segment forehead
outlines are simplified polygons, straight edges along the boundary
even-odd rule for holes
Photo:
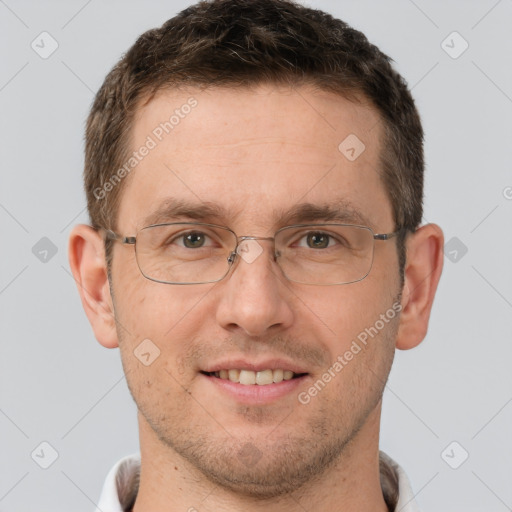
[[[274,225],[278,216],[285,218],[287,213],[302,204],[334,207],[339,204],[366,219],[375,227],[392,219],[390,203],[380,178],[379,163],[381,124],[377,111],[367,104],[352,102],[338,95],[305,87],[296,88],[263,85],[253,88],[216,88],[160,91],[152,100],[138,110],[133,126],[131,145],[135,160],[124,187],[118,214],[118,225],[124,229],[140,229],[148,219],[169,202],[203,205],[205,211],[221,211],[220,217],[212,220],[237,223],[252,231]]]

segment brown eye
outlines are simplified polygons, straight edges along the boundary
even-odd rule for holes
[[[308,234],[306,238],[308,247],[318,249],[328,248],[330,240],[330,236],[324,233],[316,232],[318,233],[312,233]]]
[[[205,243],[205,234],[198,232],[194,232],[183,235],[183,243],[185,247],[190,248],[196,248],[203,247]]]

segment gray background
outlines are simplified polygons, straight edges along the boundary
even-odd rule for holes
[[[0,267],[1,354],[0,373],[0,511],[44,510],[86,512],[94,509],[106,473],[118,458],[138,450],[136,410],[127,390],[117,350],[105,350],[95,340],[82,308],[67,262],[67,238],[72,224],[87,221],[81,181],[84,121],[94,93],[111,67],[141,32],[158,25],[188,5],[189,1],[32,1],[0,0],[0,109],[1,170],[0,213],[3,258]],[[504,511],[512,508],[512,438],[512,373],[509,368],[512,354],[512,228],[512,133],[511,0],[447,1],[406,0],[362,1],[309,0],[309,4],[329,11],[362,31],[393,59],[413,90],[426,130],[427,179],[425,220],[440,223],[446,234],[445,268],[426,341],[415,350],[399,353],[385,394],[381,446],[406,469],[423,511]],[[45,30],[59,43],[56,51],[44,60],[30,45]],[[59,455],[47,470],[40,467],[52,462],[52,449],[40,444],[47,441]],[[470,47],[455,59],[465,45],[458,35],[445,39],[456,30]],[[45,52],[52,47],[46,38]]]

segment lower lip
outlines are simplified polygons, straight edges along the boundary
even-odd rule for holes
[[[263,404],[270,403],[293,393],[297,393],[297,388],[303,386],[305,380],[308,376],[306,375],[272,384],[264,385],[247,385],[236,383],[226,379],[200,374],[200,376],[207,380],[213,385],[236,400],[242,403],[255,404]]]

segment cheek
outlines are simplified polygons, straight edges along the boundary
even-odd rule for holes
[[[316,377],[324,382],[328,379],[327,390],[321,392],[322,399],[318,401],[318,407],[324,401],[336,403],[340,411],[358,410],[362,407],[372,408],[381,395],[393,360],[395,343],[399,314],[393,307],[398,291],[396,282],[382,275],[375,275],[357,283],[315,291],[307,295],[302,294],[301,298],[306,306],[307,315],[300,315],[301,323],[300,329],[314,339],[321,339],[329,352],[332,366]],[[323,384],[316,379],[315,389],[310,388],[304,391],[309,396],[320,393],[319,389],[323,389]],[[387,279],[386,286],[382,283]]]
[[[203,285],[189,286],[169,285],[148,280],[140,272],[134,259],[131,261],[121,262],[122,272],[113,273],[114,293],[114,300],[116,307],[116,317],[121,324],[125,326],[132,340],[149,338],[166,345],[172,342],[173,338],[180,336],[180,332],[189,328],[191,324],[198,326],[198,314],[204,319],[204,300],[213,285]]]
[[[301,313],[296,316],[301,324],[299,329],[325,339],[328,343],[332,357],[336,357],[345,351],[353,340],[370,328],[384,315],[391,309],[398,294],[398,281],[382,275],[375,275],[360,282],[346,285],[312,289],[308,290],[304,289],[295,292],[300,299]],[[388,315],[386,325],[397,315],[393,309]]]
[[[177,373],[174,368],[170,368],[165,353],[161,353],[159,357],[147,366],[136,358],[133,353],[124,352],[122,356],[128,388],[138,408],[142,413],[153,425],[154,430],[158,430],[158,425],[171,425],[187,407],[186,403],[191,401],[187,392],[188,384]]]
[[[344,410],[361,407],[363,402],[369,407],[380,397],[389,373],[395,350],[395,343],[399,320],[399,303],[395,303],[393,295],[389,291],[383,292],[381,288],[367,287],[357,287],[362,283],[356,283],[353,294],[344,293],[344,297],[324,297],[324,306],[320,308],[323,313],[322,319],[329,327],[329,333],[325,339],[331,358],[331,367],[325,369],[325,373],[316,377],[333,383],[324,396],[330,396]]]
[[[193,373],[181,363],[184,359],[193,341],[201,336],[201,331],[208,326],[208,318],[215,318],[213,313],[209,314],[205,309],[208,305],[207,296],[213,285],[204,285],[191,287],[167,285],[150,281],[142,277],[134,276],[127,272],[114,288],[114,296],[120,352],[130,388],[138,397],[149,391],[154,398],[156,390],[164,396],[172,390],[174,396],[193,377]]]
[[[119,346],[124,370],[129,389],[139,408],[149,417],[153,417],[155,421],[168,421],[168,416],[180,412],[189,396],[183,391],[188,388],[192,374],[190,368],[186,368],[179,362],[184,359],[190,343],[198,334],[205,322],[205,313],[201,306],[201,300],[207,291],[197,294],[188,289],[174,287],[152,282],[130,284],[127,277],[125,288],[120,284],[118,291],[114,290],[118,328]]]

